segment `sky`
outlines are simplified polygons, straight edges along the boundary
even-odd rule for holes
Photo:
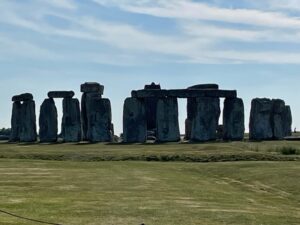
[[[10,127],[10,121],[12,104],[11,96],[27,92],[33,93],[36,102],[37,120],[41,103],[47,96],[47,91],[62,90],[74,90],[77,98],[81,99],[80,84],[88,81],[102,83],[105,87],[104,97],[109,98],[112,105],[113,121],[117,135],[122,132],[122,113],[124,99],[130,96],[131,90],[140,89],[152,82],[160,83],[164,89],[183,88],[200,83],[218,83],[222,89],[237,90],[245,105],[246,127],[248,126],[251,99],[258,97],[281,98],[292,108],[293,118],[293,127],[300,128],[300,99],[300,0],[201,0],[49,0],[0,0],[0,127]],[[186,100],[179,100],[179,115],[181,131],[183,132],[186,115]],[[61,118],[61,101],[57,100],[57,107]]]

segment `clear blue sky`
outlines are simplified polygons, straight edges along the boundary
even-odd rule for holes
[[[116,133],[120,133],[122,129],[122,109],[124,99],[130,95],[131,90],[143,88],[144,84],[154,82],[160,83],[163,88],[184,88],[194,84],[205,83],[218,83],[223,89],[237,89],[239,96],[243,98],[246,106],[246,117],[248,121],[251,99],[257,97],[282,98],[293,108],[294,125],[300,129],[300,36],[300,0],[294,0],[215,0],[209,1],[173,0],[13,0],[0,0],[0,89],[1,93],[0,104],[0,127],[10,127],[11,96],[25,92],[33,92],[37,105],[37,115],[42,101],[50,90],[74,90],[77,98],[82,97],[79,88],[81,83],[88,81],[95,81],[105,85],[105,96],[111,100]],[[185,101],[180,100],[180,124],[183,131],[185,116]],[[61,102],[57,101],[58,110],[61,110]]]

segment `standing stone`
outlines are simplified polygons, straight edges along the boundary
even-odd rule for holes
[[[239,98],[226,98],[224,102],[223,119],[223,139],[226,140],[231,140],[236,141],[243,140],[244,136],[245,127],[244,122],[244,107],[243,100]]]
[[[39,134],[40,142],[56,142],[57,140],[58,127],[57,114],[57,108],[56,108],[54,100],[51,98],[47,99],[45,99],[41,106],[40,110],[39,125],[40,131],[39,129]]]
[[[21,123],[21,103],[18,101],[17,101],[13,103],[12,115],[11,120],[11,129],[10,142],[15,142],[20,141],[20,137]]]
[[[146,109],[147,123],[147,129],[150,130],[156,130],[156,118],[157,106],[158,98],[152,97],[148,98],[145,98],[144,100]],[[147,90],[161,90],[161,86],[159,84],[151,83],[151,85],[145,85],[144,89]]]
[[[292,114],[290,106],[285,106],[284,119],[284,130],[285,136],[292,136]]]
[[[203,97],[199,98],[196,98],[195,105],[195,110],[196,108],[195,114],[192,121],[191,140],[196,141],[205,141],[216,140],[216,136],[217,136],[216,132],[218,127],[218,123],[220,114],[220,102],[219,98]]]
[[[266,98],[260,99],[260,98],[252,99],[250,116],[249,131],[249,136],[250,140],[269,140],[273,138],[273,132],[271,120],[272,118],[273,105],[271,100]]]
[[[273,139],[278,140],[280,140],[284,138],[285,136],[285,126],[284,122],[285,110],[285,103],[283,100],[279,99],[273,99],[272,102],[273,106],[271,122],[273,131]]]
[[[112,125],[111,120],[112,120],[110,99],[105,99],[100,97],[98,98],[94,96],[89,99],[89,96],[87,99],[88,104],[87,105],[87,118],[88,124],[87,135],[87,139],[92,142],[111,142],[112,140],[112,129],[111,131]]]
[[[82,137],[84,141],[88,141],[87,132],[88,134],[88,118],[90,117],[89,114],[91,114],[93,99],[96,98],[98,99],[102,97],[103,90],[101,88],[102,92],[89,92],[83,93],[81,100],[81,114],[82,132]],[[90,90],[91,91],[95,89],[95,90],[98,88],[94,88],[88,89],[88,87],[86,83],[83,90],[89,91],[87,90]],[[100,87],[97,85],[95,84],[95,87]],[[99,86],[101,87],[103,87],[104,86]]]
[[[28,100],[30,101],[24,101],[22,105],[21,106],[21,122],[20,137],[20,141],[23,142],[34,142],[37,140],[36,121],[35,106],[35,102],[32,100]]]
[[[178,117],[178,105],[177,98],[165,98],[163,99],[159,99],[157,105],[156,120],[157,120],[156,124],[157,130],[157,141],[160,142],[176,142],[180,140],[180,135]]]
[[[142,143],[146,142],[147,130],[147,121],[145,107],[144,102],[142,99],[132,98],[127,98],[124,103],[123,116],[123,141],[126,143]]]
[[[63,98],[63,108],[62,129],[62,137],[65,142],[80,142],[81,140],[81,125],[80,110],[79,103],[78,99],[67,98]]]
[[[185,122],[185,139],[188,140],[191,138],[192,121],[196,114],[196,99],[194,98],[187,98],[187,118]],[[219,88],[220,87],[216,84],[200,84],[192,86],[191,86],[186,89],[191,90],[198,90],[209,89],[218,90]]]

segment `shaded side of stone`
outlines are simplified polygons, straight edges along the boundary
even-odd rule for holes
[[[70,98],[74,97],[75,93],[72,91],[50,91],[52,92],[48,92],[48,97],[51,98]]]
[[[81,119],[79,103],[78,99],[67,98],[63,98],[63,108],[62,129],[62,137],[65,142],[80,142],[81,140],[82,133],[81,132]]]
[[[88,124],[87,139],[91,142],[111,142],[112,140],[112,129],[111,131],[112,125],[111,104],[109,99],[100,98],[96,98],[94,97],[90,99],[90,104],[88,108]]]
[[[249,136],[250,140],[269,140],[273,138],[272,119],[273,104],[271,100],[270,99],[262,98],[257,98],[252,100],[251,105],[250,119],[249,126]]]
[[[33,100],[33,95],[30,93],[25,93],[23,94],[17,95],[12,97],[12,101],[14,102],[27,101]]]
[[[17,101],[13,103],[12,111],[11,124],[11,131],[10,140],[11,142],[15,142],[20,141],[20,137],[21,123],[21,103]]]
[[[284,119],[284,132],[286,137],[288,136],[292,136],[292,114],[290,106],[285,106]]]
[[[147,121],[147,129],[150,130],[155,130],[156,128],[156,116],[157,108],[158,98],[152,97],[153,98],[148,98],[144,99],[146,109]],[[147,90],[161,90],[161,86],[158,84],[152,83],[149,85],[145,85],[144,89]]]
[[[175,142],[180,140],[180,135],[178,117],[178,105],[177,98],[163,98],[165,99],[160,99],[158,100],[157,109],[156,116],[157,114],[156,128],[157,126],[157,141],[160,142]]]
[[[146,112],[144,103],[142,99],[132,98],[127,98],[124,103],[123,114],[123,142],[128,143],[143,143],[146,141],[147,133],[147,127]]]
[[[244,122],[244,104],[242,99],[238,98],[231,98],[229,99],[225,99],[224,103],[223,120],[223,139],[226,140],[232,140],[236,141],[243,140],[244,136],[245,127]]]
[[[273,108],[271,121],[273,132],[273,139],[278,140],[282,140],[285,136],[285,123],[284,119],[285,113],[285,103],[283,100],[279,99],[274,99],[272,100]]]
[[[102,95],[103,95],[104,91],[104,86],[99,84],[100,83],[92,82],[87,82],[81,85],[81,92],[86,93],[98,93]]]
[[[218,123],[220,115],[220,102],[219,98],[203,97],[199,98],[196,98],[195,105],[196,108],[195,115],[192,119],[191,140],[194,141],[201,141],[201,142],[205,141],[216,140],[217,136],[216,132],[218,127]]]
[[[56,142],[57,140],[58,127],[57,114],[57,109],[54,101],[51,97],[50,99],[45,99],[40,108],[39,125],[39,134],[40,142]]]
[[[101,93],[91,92],[86,92],[88,93],[83,93],[81,103],[81,114],[82,128],[82,132],[83,140],[85,141],[89,141],[87,136],[88,130],[88,118],[90,118],[90,114],[93,114],[92,109],[93,111],[93,109],[92,105],[95,98],[97,99],[101,99],[102,98],[102,94]]]
[[[22,114],[21,121],[20,140],[22,142],[35,142],[37,139],[36,120],[35,106],[35,102],[32,100],[28,101],[24,101],[22,105],[21,106],[21,116]]]

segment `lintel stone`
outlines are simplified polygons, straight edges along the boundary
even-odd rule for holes
[[[12,101],[15,102],[25,101],[29,101],[33,100],[33,95],[30,93],[23,93],[25,94],[16,95],[12,97]]]
[[[51,91],[49,92],[48,93],[48,97],[51,98],[71,98],[76,94],[72,91]]]
[[[89,93],[93,92],[100,93],[102,96],[104,92],[104,86],[99,84],[100,83],[94,82],[87,82],[83,84],[81,84],[81,92],[85,93]]]

